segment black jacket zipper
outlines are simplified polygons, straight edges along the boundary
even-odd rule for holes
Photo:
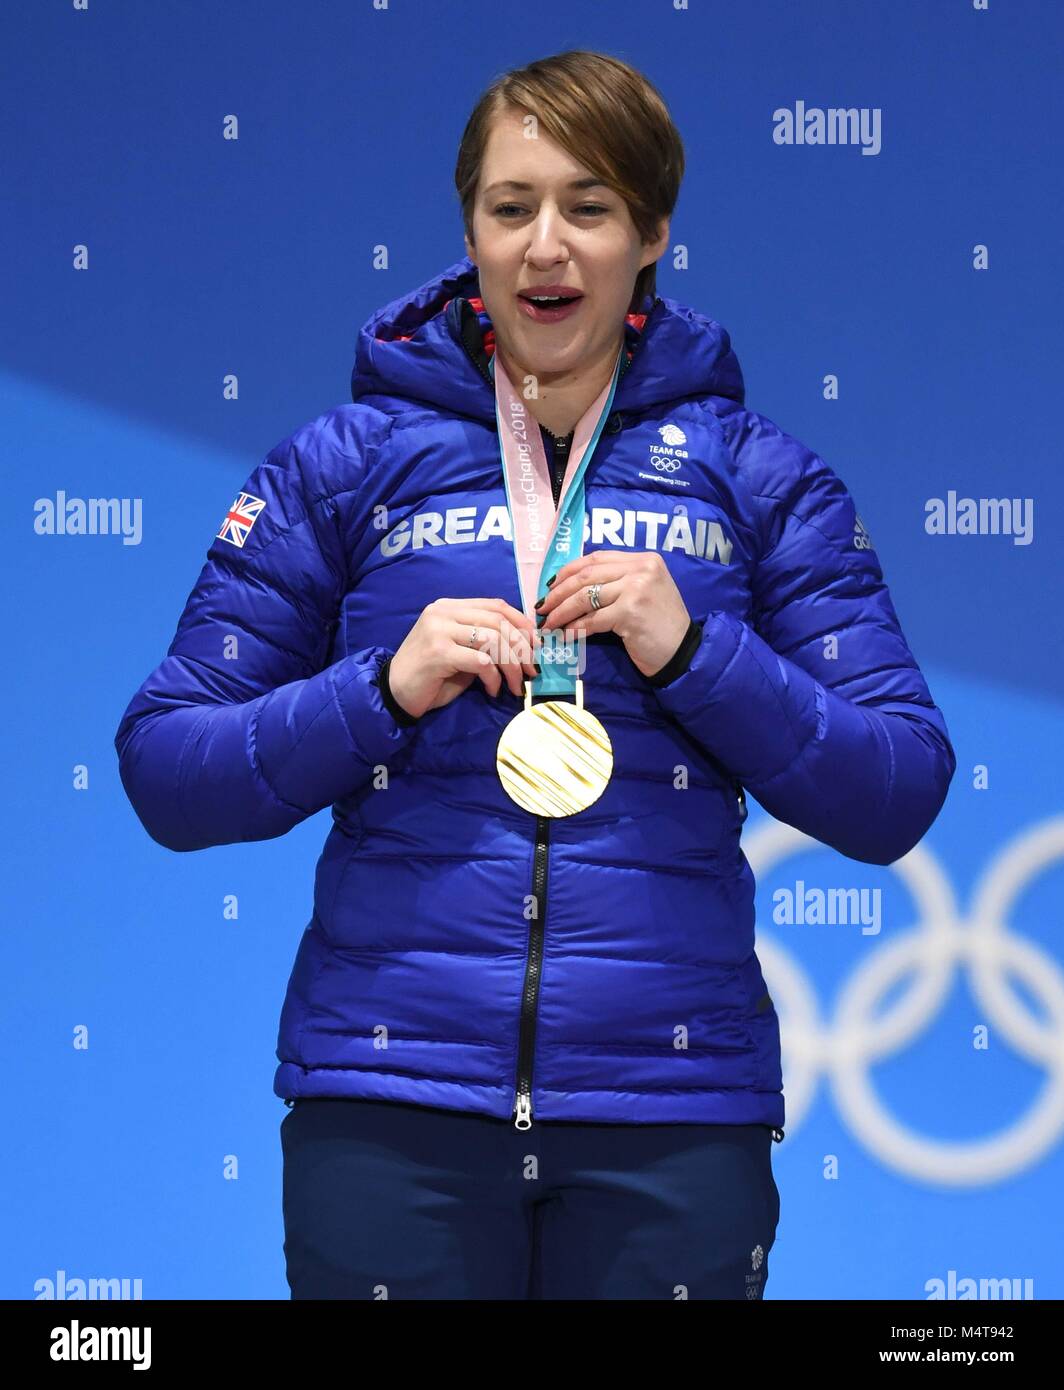
[[[550,817],[537,816],[532,886],[533,915],[530,921],[527,961],[522,997],[514,1107],[515,1128],[526,1131],[532,1124],[531,1092],[539,989],[541,977],[546,917],[546,895],[548,871]],[[555,504],[559,501],[561,483],[564,477],[572,434],[559,440],[541,429],[551,465],[551,478]]]
[[[516,1129],[527,1130],[532,1126],[531,1093],[539,987],[541,978],[545,924],[549,829],[549,817],[539,816],[536,820],[536,833],[533,866],[533,914],[530,921],[527,960],[521,1007],[516,1085],[513,1111]]]

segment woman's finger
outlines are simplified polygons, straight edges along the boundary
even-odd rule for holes
[[[460,642],[451,644],[448,650],[447,661],[452,672],[468,673],[477,677],[481,680],[488,694],[493,697],[498,694],[502,684],[502,676],[495,664],[491,660],[489,654],[478,647],[471,647]]]
[[[592,607],[588,593],[589,585],[581,584],[570,596],[565,597],[551,608],[540,628],[541,632],[572,625],[585,616],[595,616],[598,611]],[[599,598],[600,610],[615,605],[624,591],[624,576],[613,580],[601,580],[597,578],[592,582],[600,585]]]
[[[604,578],[613,580],[645,566],[650,552],[611,549],[592,551],[568,561],[557,571],[553,585],[548,592],[563,591],[568,593],[583,583],[601,582]]]
[[[532,620],[524,613],[506,601],[498,598],[486,598],[472,597],[467,598],[443,601],[450,612],[452,605],[472,605],[483,611],[488,610],[511,622],[515,626],[529,631],[532,626]]]
[[[489,694],[496,696],[504,679],[513,694],[520,696],[524,694],[524,680],[536,676],[532,637],[511,624],[500,614],[481,609],[464,608],[449,620],[446,632],[453,644],[450,652],[470,650],[474,655],[474,661],[463,665],[462,670],[471,670],[479,675]],[[476,642],[469,641],[476,630]]]
[[[565,581],[557,581],[548,591],[540,608],[536,610],[537,615],[548,614],[558,607],[560,603],[582,592],[586,595],[587,590],[592,584],[622,581],[631,572],[630,568],[619,566],[599,566],[592,570],[578,571],[572,574]]]
[[[526,671],[529,676],[534,675],[535,645],[534,634],[530,626],[519,628],[508,621],[503,615],[488,609],[478,609],[464,606],[450,615],[447,632],[459,645],[469,645],[475,627],[478,633],[475,645],[482,648],[486,645],[491,649],[492,658],[497,664],[510,663]]]

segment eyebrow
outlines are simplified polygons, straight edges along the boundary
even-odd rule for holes
[[[509,179],[495,182],[484,190],[485,196],[496,190],[507,188],[523,191],[530,191],[535,187],[531,183]],[[609,189],[609,185],[593,176],[588,176],[573,180],[567,187],[574,190],[598,187]]]

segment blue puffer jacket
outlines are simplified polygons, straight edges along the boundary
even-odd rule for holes
[[[937,816],[956,765],[947,729],[902,634],[870,539],[842,482],[818,456],[745,405],[742,375],[724,329],[671,298],[650,299],[627,323],[629,358],[587,477],[585,551],[612,546],[660,550],[702,635],[686,670],[662,686],[642,677],[613,633],[589,637],[583,694],[614,744],[615,776],[592,807],[568,818],[540,819],[511,802],[496,776],[496,742],[522,702],[506,688],[492,699],[478,680],[446,707],[403,720],[380,673],[427,604],[438,597],[497,596],[520,608],[487,358],[494,345],[472,262],[466,259],[370,318],[358,340],[352,404],[329,411],[279,444],[252,473],[211,545],[166,657],[133,697],[115,735],[123,786],[149,835],[176,852],[277,836],[329,806],[333,821],[317,866],[313,913],[299,944],[279,1025],[277,1095],[386,1098],[507,1118],[636,1123],[784,1123],[779,1025],[754,949],[754,878],[739,843],[747,789],[770,814],[856,860],[887,865],[913,848]]]

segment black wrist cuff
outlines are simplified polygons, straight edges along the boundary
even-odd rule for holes
[[[702,635],[702,625],[692,619],[687,632],[673,657],[655,675],[645,678],[653,688],[662,688],[686,672],[701,641]]]
[[[405,727],[414,725],[418,722],[418,718],[411,715],[398,704],[390,688],[388,677],[391,658],[389,657],[382,665],[376,682],[380,689],[383,703],[398,724]]]

